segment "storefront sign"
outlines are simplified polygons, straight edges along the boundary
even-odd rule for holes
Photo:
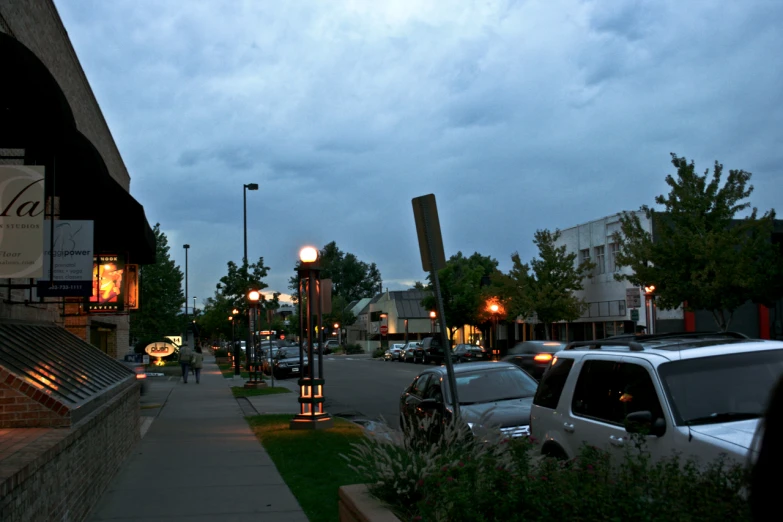
[[[46,297],[90,296],[92,291],[93,247],[93,221],[85,220],[72,221],[54,220],[54,238],[51,237],[51,221],[44,220],[44,242],[43,277],[37,281],[38,296]],[[54,277],[50,277],[50,270],[53,263]]]
[[[181,346],[182,344],[182,337],[180,336],[166,336],[165,338],[170,340],[173,344],[177,346]]]
[[[89,312],[105,312],[114,313],[123,311],[124,307],[123,279],[125,266],[122,257],[117,255],[100,255],[94,257],[93,266],[92,295],[88,298],[87,307]]]
[[[139,265],[133,264],[129,264],[125,266],[126,272],[126,297],[125,310],[134,310],[139,309]]]
[[[0,278],[40,278],[43,273],[43,231],[44,209],[44,166],[20,166],[2,165],[0,169]]]
[[[162,342],[157,342],[149,344],[145,348],[145,352],[151,356],[160,357],[166,357],[176,352],[176,348],[173,344]]]

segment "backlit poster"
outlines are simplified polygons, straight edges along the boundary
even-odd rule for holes
[[[94,257],[93,268],[92,295],[88,299],[87,309],[91,312],[119,312],[124,310],[124,294],[123,290],[125,267],[123,256],[113,255],[99,255]]]

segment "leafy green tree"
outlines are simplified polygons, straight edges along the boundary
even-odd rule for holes
[[[156,240],[156,264],[140,266],[140,309],[130,311],[130,337],[142,343],[158,340],[167,335],[179,335],[182,329],[181,314],[184,303],[184,297],[182,285],[183,279],[183,273],[170,257],[170,249],[166,235],[160,230],[160,223],[156,223],[153,230]]]
[[[484,314],[485,304],[485,293],[482,289],[482,278],[498,274],[498,261],[488,256],[483,256],[477,252],[466,258],[462,252],[458,252],[447,261],[446,266],[438,272],[449,339],[453,340],[455,331],[465,325],[477,325],[485,320]],[[422,305],[425,309],[436,310],[436,302],[434,294],[422,299]],[[426,288],[432,292],[433,288],[431,280]]]
[[[381,275],[376,263],[367,263],[358,259],[356,255],[339,250],[334,240],[326,245],[319,251],[320,279],[332,279],[332,290],[333,296],[340,296],[347,302],[373,296],[381,286]],[[289,279],[289,288],[294,299],[296,299],[297,289],[297,277],[296,264],[294,276]]]
[[[749,183],[752,174],[742,170],[731,170],[722,186],[723,165],[716,161],[711,176],[708,168],[702,176],[696,173],[694,163],[672,153],[672,163],[677,170],[676,178],[667,174],[666,181],[671,189],[668,195],[658,195],[654,201],[663,207],[663,213],[644,206],[640,209],[652,226],[652,231],[644,227],[638,213],[624,213],[621,219],[621,234],[616,232],[614,239],[619,245],[616,263],[633,269],[633,274],[616,274],[617,280],[626,280],[638,286],[655,286],[656,303],[660,308],[669,309],[685,304],[689,310],[702,309],[711,311],[718,327],[724,331],[729,327],[735,310],[747,300],[768,305],[783,294],[783,263],[779,246],[772,244],[771,237],[775,214],[772,209],[759,218],[758,210],[745,201],[754,189]],[[736,219],[737,214],[750,209],[750,214],[743,219]]]
[[[232,326],[228,317],[233,315],[231,311],[235,309],[240,312],[233,316],[235,321],[234,330],[237,339],[244,339],[248,332],[248,312],[250,304],[246,297],[249,290],[254,289],[261,292],[269,286],[262,280],[268,276],[269,267],[265,266],[262,256],[258,261],[245,267],[241,267],[232,261],[227,262],[227,274],[221,278],[217,284],[214,296],[207,299],[205,303],[204,312],[201,322],[202,336],[207,335],[214,337],[225,336],[230,339]],[[279,293],[274,293],[272,299],[265,300],[261,306],[261,324],[264,325],[266,308],[276,310],[279,306]]]
[[[513,312],[524,317],[529,316],[531,311],[535,311],[539,321],[545,325],[546,339],[550,339],[550,324],[559,321],[572,321],[579,318],[587,306],[584,300],[574,296],[575,292],[583,289],[583,281],[596,266],[590,261],[584,261],[577,265],[575,252],[567,253],[565,245],[555,246],[561,234],[557,229],[554,233],[545,229],[535,231],[534,242],[539,250],[538,258],[534,258],[528,265],[522,263],[518,254],[512,255],[513,267],[508,276],[512,283],[510,292]]]
[[[339,295],[335,295],[332,300],[332,308],[330,313],[324,315],[324,325],[327,326],[332,327],[333,324],[337,323],[344,327],[352,325],[356,322],[357,318],[351,311],[347,309],[350,303],[343,297]]]

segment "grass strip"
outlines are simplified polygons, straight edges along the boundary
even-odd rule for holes
[[[223,363],[217,365],[218,366],[224,378],[232,378],[234,375],[234,366],[229,364]],[[249,374],[246,370],[241,370],[240,373],[241,378],[249,379]],[[261,375],[262,380],[266,380],[267,376]]]
[[[349,468],[347,462],[338,455],[349,453],[351,443],[360,441],[365,436],[361,427],[339,418],[334,418],[334,427],[327,430],[290,430],[289,423],[293,415],[259,415],[246,418],[252,429],[270,456],[284,480],[299,502],[310,522],[338,522],[338,488],[342,485],[361,483],[362,479],[359,474]]]
[[[232,387],[231,390],[235,398],[270,395],[285,393],[290,393],[290,389],[279,387],[271,387],[255,389],[247,389],[243,387]]]

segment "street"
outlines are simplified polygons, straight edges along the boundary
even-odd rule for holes
[[[425,366],[418,364],[387,362],[365,358],[354,358],[350,356],[327,356],[324,360],[324,368],[326,404],[326,410],[333,415],[378,420],[381,416],[393,429],[399,429],[399,399],[404,389]]]

